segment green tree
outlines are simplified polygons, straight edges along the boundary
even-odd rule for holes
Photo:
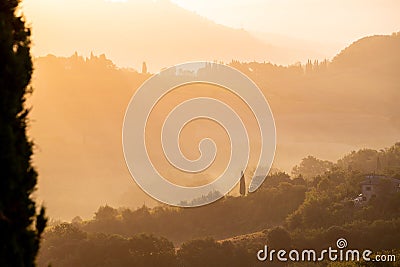
[[[281,227],[276,227],[268,231],[267,237],[268,245],[273,249],[290,249],[291,247],[291,237],[288,231]]]
[[[377,161],[379,153],[375,150],[371,149],[362,149],[357,151],[353,151],[349,154],[346,155],[342,158],[338,160],[337,164],[340,168],[350,170],[355,170],[359,171],[363,173],[373,173],[377,171]]]
[[[0,1],[0,167],[1,171],[0,186],[0,266],[34,266],[39,246],[40,237],[46,224],[43,207],[38,215],[36,211],[36,206],[31,195],[35,188],[37,181],[37,174],[32,165],[32,142],[28,139],[26,134],[28,110],[24,104],[32,72],[32,62],[30,54],[30,29],[26,27],[22,16],[16,15],[20,1],[16,0]]]
[[[129,239],[129,245],[128,250],[132,258],[132,266],[150,266],[169,267],[176,266],[176,260],[175,249],[173,245],[170,241],[165,238],[161,237],[156,237],[152,235],[142,234],[133,237]]]
[[[333,163],[329,161],[323,160],[318,159],[312,156],[308,156],[307,158],[302,159],[302,160],[299,165],[295,166],[292,171],[292,175],[295,177],[301,176],[309,180],[316,177],[316,176],[321,175],[328,171],[332,169],[333,165]]]
[[[212,267],[219,267],[252,266],[252,262],[254,258],[253,255],[249,255],[243,248],[235,247],[230,241],[218,242],[210,238],[202,239],[191,240],[182,244],[181,248],[178,250],[177,255],[179,263],[179,266],[201,267],[205,266]]]
[[[95,214],[95,220],[114,220],[118,214],[118,211],[115,209],[107,205],[103,206],[101,206]]]

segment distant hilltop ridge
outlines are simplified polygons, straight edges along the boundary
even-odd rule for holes
[[[387,67],[391,64],[398,64],[400,61],[400,32],[396,32],[389,35],[375,35],[361,38],[342,50],[333,59],[325,61],[333,68],[349,68],[360,67],[368,69],[373,68],[378,68],[383,66]],[[124,67],[120,68],[109,58],[103,53],[95,56],[92,51],[89,57],[81,56],[77,51],[70,57],[61,57],[51,54],[44,56],[37,57],[36,60],[40,60],[45,59],[49,61],[56,60],[62,60],[68,65],[73,62],[78,63],[78,62],[82,63],[86,62],[91,63],[96,63],[111,68],[123,69],[127,71],[142,72],[142,70],[138,70],[131,67]],[[311,58],[310,58],[307,63],[302,64],[305,68],[308,63],[314,64],[317,61]],[[229,62],[222,62],[224,63],[231,64],[235,62],[240,62],[240,60],[233,59]],[[286,67],[269,61],[268,64],[275,66]],[[294,66],[300,66],[299,62],[285,66],[287,67]],[[135,62],[131,65],[140,65],[144,62]],[[151,60],[146,64],[151,65]]]
[[[306,62],[308,58],[322,60],[332,57],[345,43],[339,43],[332,41],[316,42],[309,40],[299,40],[294,37],[265,32],[252,32],[247,29],[224,26],[169,1],[134,0],[121,3],[111,1],[97,0],[81,1],[73,0],[61,5],[58,1],[51,1],[43,6],[28,2],[24,4],[25,14],[32,22],[33,32],[33,55],[42,56],[50,52],[57,55],[71,55],[75,50],[84,55],[89,55],[91,50],[96,54],[106,53],[117,66],[140,68],[143,61],[150,62],[150,72],[156,72],[163,67],[200,59],[210,61],[215,60],[228,62],[233,59],[241,61],[271,62],[278,65],[288,65],[297,62]],[[265,27],[266,32],[270,27]]]
[[[337,56],[333,58],[332,62],[335,67],[354,67],[362,65],[365,67],[373,67],[371,66],[379,67],[383,65],[398,63],[400,60],[400,32],[396,32],[391,35],[375,35],[362,38],[356,41],[341,51]]]

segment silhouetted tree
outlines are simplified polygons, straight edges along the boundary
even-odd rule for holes
[[[249,255],[245,250],[235,247],[231,242],[227,241],[221,243],[209,238],[201,239],[193,240],[183,243],[177,254],[179,266],[201,267],[205,266],[214,267],[220,267],[251,266],[253,255]]]
[[[142,74],[147,74],[148,72],[146,62],[143,62],[142,65]]]
[[[71,221],[72,224],[81,224],[83,221],[83,219],[79,216],[75,216]]]
[[[305,66],[305,73],[307,74],[312,73],[313,69],[313,65],[311,60],[308,60]]]
[[[301,175],[306,179],[311,179],[328,171],[333,167],[333,163],[325,160],[321,160],[316,158],[312,156],[308,156],[307,158],[302,159],[302,160],[299,165],[296,165],[292,170],[292,175],[296,177],[300,176]]]
[[[44,215],[44,208],[37,216],[35,202],[31,199],[31,194],[34,190],[37,182],[37,174],[31,163],[32,149],[32,142],[28,140],[26,133],[28,109],[24,106],[25,99],[32,74],[32,63],[30,53],[30,29],[25,27],[25,23],[23,17],[16,15],[17,10],[20,0],[10,0],[0,2],[0,168],[1,172],[0,185],[0,266],[35,266],[35,260],[39,247],[40,237],[46,225],[46,219]],[[31,225],[36,221],[36,226]]]
[[[243,171],[241,172],[240,185],[240,195],[244,196],[246,194],[246,190],[245,179]]]
[[[44,235],[44,241],[43,248],[38,263],[42,266],[46,266],[50,263],[60,267],[69,266],[86,266],[90,267],[94,266],[143,267],[151,266],[166,267],[176,267],[176,258],[174,246],[171,242],[164,238],[144,234],[138,235],[128,238],[117,235],[109,235],[102,233],[98,233],[88,234],[72,224],[62,223],[50,229]]]
[[[345,169],[357,170],[363,173],[372,173],[376,171],[377,165],[377,157],[379,156],[379,152],[375,150],[371,149],[362,149],[357,151],[353,151],[340,159],[339,158],[337,165],[342,168]]]
[[[117,217],[118,212],[117,210],[107,205],[103,206],[101,206],[95,214],[95,219],[98,220],[108,220],[115,219],[116,215]]]

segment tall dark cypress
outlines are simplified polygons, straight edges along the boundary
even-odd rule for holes
[[[245,178],[243,171],[241,172],[240,185],[240,194],[241,196],[245,196],[246,195],[246,191]]]
[[[23,17],[17,14],[20,0],[0,0],[0,266],[35,266],[35,260],[39,247],[40,236],[46,224],[43,207],[37,215],[36,206],[31,194],[35,189],[37,181],[37,174],[32,165],[32,143],[26,135],[28,110],[24,104],[26,95],[30,90],[29,86],[33,69],[30,53],[30,29],[26,27]]]

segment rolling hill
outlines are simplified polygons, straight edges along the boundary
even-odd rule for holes
[[[51,2],[39,9],[32,7],[35,3],[27,1],[24,8],[32,21],[33,33],[33,53],[37,56],[42,56],[50,53],[62,56],[68,56],[77,51],[88,56],[92,51],[96,54],[106,53],[117,65],[127,67],[140,67],[143,61],[147,62],[151,71],[157,71],[164,67],[174,65],[181,62],[197,60],[215,60],[227,62],[236,59],[243,61],[269,61],[286,64],[292,61],[288,57],[289,49],[277,46],[272,43],[262,41],[243,29],[235,29],[217,24],[197,14],[182,8],[169,1],[151,1],[143,0],[118,3],[107,1],[94,0],[82,2],[76,1],[69,1],[69,5],[59,5],[55,2]]]
[[[121,136],[122,123],[125,109],[134,91],[150,75],[118,68],[104,56],[93,56],[86,59],[76,54],[67,58],[49,56],[35,59],[34,93],[30,100],[32,107],[30,133],[36,144],[35,162],[40,172],[38,196],[44,200],[52,217],[68,219],[74,215],[90,216],[98,206],[104,204],[133,207],[140,206],[144,203],[150,206],[156,204],[135,185],[126,168],[122,153]],[[322,159],[335,160],[349,151],[365,147],[378,148],[388,146],[398,141],[400,130],[398,100],[400,96],[400,77],[398,73],[400,66],[400,46],[396,45],[400,38],[399,34],[391,36],[375,36],[362,39],[345,49],[330,62],[286,67],[257,62],[243,63],[235,61],[230,64],[249,75],[260,87],[269,101],[276,120],[278,146],[274,166],[287,172],[304,157],[310,154]]]

